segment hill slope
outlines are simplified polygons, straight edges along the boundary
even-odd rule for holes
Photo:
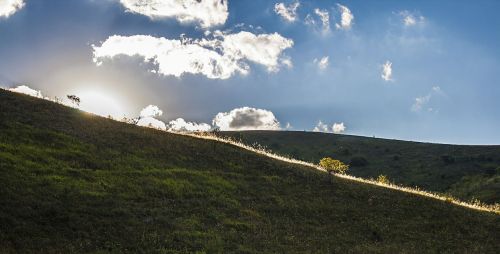
[[[424,197],[336,178],[331,179],[324,173],[304,167],[273,160],[230,145],[133,126],[98,117],[46,101],[0,90],[0,249],[4,252],[69,253],[73,252],[190,253],[197,251],[211,253],[328,253],[336,252],[373,253],[403,252],[408,253],[493,253],[500,248],[500,216],[491,213],[481,212]]]
[[[244,132],[223,132],[222,135],[229,136],[248,144],[258,143],[279,154],[286,155],[302,160],[317,163],[322,157],[332,157],[351,164],[349,174],[365,178],[376,178],[381,174],[388,176],[391,181],[408,186],[417,186],[426,190],[446,193],[464,200],[477,199],[487,203],[500,203],[500,146],[475,146],[453,145],[424,143],[334,134],[292,131],[277,132],[273,131],[246,131]]]

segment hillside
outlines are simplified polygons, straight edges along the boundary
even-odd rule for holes
[[[226,144],[142,128],[99,117],[47,101],[0,90],[0,249],[4,253],[80,253],[84,252],[117,253],[405,253],[495,253],[500,247],[500,215],[474,210],[430,198],[338,178],[331,179],[327,174],[316,170],[275,160]]]
[[[473,146],[424,143],[355,136],[321,133],[294,131],[279,132],[273,131],[247,131],[243,132],[225,132],[221,134],[249,144],[257,143],[279,154],[285,155],[306,161],[317,163],[322,157],[333,157],[351,164],[349,174],[365,178],[376,178],[382,174],[388,176],[391,181],[411,187],[417,186],[426,190],[449,194],[464,200],[478,199],[487,203],[500,203],[500,146]]]

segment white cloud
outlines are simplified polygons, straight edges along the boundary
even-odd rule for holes
[[[332,127],[333,134],[334,133],[338,134],[344,132],[346,128],[343,122],[341,123],[334,123]]]
[[[229,112],[222,112],[217,114],[213,120],[213,125],[219,127],[221,131],[242,130],[280,130],[280,124],[272,112],[264,109],[259,109],[247,107],[243,107],[234,109]]]
[[[158,0],[120,0],[120,2],[128,11],[144,15],[154,19],[174,18],[183,23],[187,23],[198,22],[204,28],[220,25],[222,25],[226,22],[228,15],[228,0]]]
[[[334,123],[330,129],[328,125],[320,120],[314,128],[313,131],[314,132],[334,133],[337,134],[341,133],[345,131],[346,127],[343,122],[341,123]]]
[[[25,85],[21,85],[14,88],[6,89],[13,92],[20,93],[28,95],[39,98],[44,98],[42,95],[41,91],[35,90]]]
[[[314,127],[313,131],[316,132],[329,132],[329,130],[328,125],[324,123],[320,120],[316,126]]]
[[[25,4],[24,0],[0,0],[0,18],[4,17],[6,18],[12,15],[16,12],[21,9],[25,6]]]
[[[284,20],[288,22],[292,22],[296,21],[297,17],[297,10],[300,5],[300,1],[297,1],[287,6],[283,3],[276,3],[275,6],[274,10],[276,14],[280,15]]]
[[[192,122],[187,122],[182,118],[178,118],[175,120],[173,120],[168,123],[168,129],[172,131],[183,132],[193,132],[208,131],[212,128],[211,125],[204,123],[200,123],[200,124]]]
[[[341,19],[340,23],[336,23],[335,25],[337,29],[348,30],[352,27],[353,23],[354,17],[351,11],[345,6],[338,4],[337,5],[341,15]]]
[[[140,126],[158,129],[161,130],[165,130],[167,129],[165,123],[159,120],[152,117],[147,117],[143,118],[140,118],[137,123],[138,126]]]
[[[316,64],[317,64],[318,69],[322,71],[326,69],[329,65],[329,56],[325,56],[320,59],[315,58],[313,62]]]
[[[387,61],[382,65],[382,69],[381,78],[386,81],[392,81],[392,62],[388,61]]]
[[[317,8],[314,11],[316,15],[318,15],[322,23],[322,28],[324,33],[328,33],[330,30],[329,12],[326,10],[321,10]]]
[[[140,113],[140,117],[154,117],[161,116],[163,113],[163,111],[158,108],[160,107],[153,105],[148,105],[148,106],[142,109]]]
[[[267,67],[268,71],[278,71],[282,64],[288,65],[287,58],[281,55],[284,50],[293,46],[293,41],[278,34],[261,34],[257,35],[244,31],[233,34],[226,34],[220,31],[214,31],[212,39],[195,40],[183,37],[179,40],[170,40],[163,37],[159,38],[147,35],[121,36],[115,35],[110,37],[99,46],[93,45],[95,64],[100,65],[104,59],[112,58],[119,55],[134,56],[142,56],[146,62],[154,63],[157,67],[153,72],[165,75],[181,76],[185,73],[200,74],[212,79],[227,79],[236,73],[247,74],[250,69],[248,62],[253,62]]]
[[[137,125],[140,126],[149,127],[158,129],[163,130],[167,130],[166,126],[164,122],[155,118],[161,116],[164,112],[158,108],[160,107],[153,105],[148,105],[148,106],[142,109],[140,113],[140,116],[137,122]]]
[[[433,97],[437,95],[441,96],[445,96],[444,92],[442,90],[439,86],[433,86],[431,90],[427,95],[415,98],[414,104],[412,105],[411,110],[414,112],[420,112],[430,101]],[[427,111],[432,111],[437,112],[437,110],[431,107],[427,107]]]
[[[405,10],[398,13],[398,14],[402,19],[403,24],[408,27],[410,26],[414,26],[419,24],[423,24],[425,22],[425,18],[422,16],[415,13],[410,12],[410,11]]]

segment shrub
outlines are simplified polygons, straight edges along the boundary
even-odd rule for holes
[[[354,167],[362,167],[368,165],[368,161],[365,157],[359,156],[354,156],[356,157],[352,157],[350,161],[350,165]]]
[[[447,155],[443,155],[442,157],[441,155],[441,160],[446,164],[451,164],[455,162],[455,158],[453,156]]]
[[[377,178],[377,182],[384,184],[389,184],[390,182],[387,176],[383,175],[379,175]]]
[[[333,159],[329,157],[324,157],[326,158],[321,159],[319,163],[320,166],[326,170],[327,170],[328,173],[333,174],[331,173],[346,174],[344,173],[348,170],[349,166],[338,160]]]

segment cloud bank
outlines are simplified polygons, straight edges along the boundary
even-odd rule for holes
[[[226,34],[217,30],[211,39],[196,40],[183,38],[170,40],[162,37],[160,38],[147,35],[122,36],[116,35],[110,37],[99,46],[93,45],[94,57],[94,62],[98,65],[102,64],[102,60],[109,59],[120,55],[144,57],[144,61],[153,63],[158,68],[152,71],[159,74],[180,77],[185,73],[200,74],[212,79],[228,79],[236,73],[246,75],[250,70],[249,62],[265,66],[268,71],[274,72],[279,70],[281,65],[291,65],[290,59],[281,55],[284,50],[293,46],[293,41],[276,33],[270,34],[255,34],[244,31],[233,34]]]
[[[259,109],[248,107],[243,107],[234,109],[228,112],[222,112],[217,114],[213,120],[213,125],[219,127],[223,131],[253,130],[280,130],[280,124],[272,112],[264,109]]]
[[[6,89],[12,92],[14,92],[28,95],[39,98],[44,98],[41,92],[42,91],[35,90],[25,85],[21,85],[14,88]]]
[[[157,0],[120,0],[120,3],[125,7],[127,11],[147,16],[153,19],[175,18],[182,23],[188,23],[197,22],[204,28],[220,25],[222,25],[226,22],[228,15],[228,0]]]
[[[182,118],[178,118],[174,120],[173,120],[168,123],[168,128],[170,131],[183,132],[204,132],[212,130],[212,126],[208,124],[204,123],[200,123],[200,124],[192,122],[188,122],[186,121]]]
[[[281,18],[287,22],[292,22],[296,21],[297,17],[297,10],[300,5],[300,1],[297,1],[287,6],[283,3],[276,3],[275,6],[274,10],[276,14],[277,14],[282,17]]]

